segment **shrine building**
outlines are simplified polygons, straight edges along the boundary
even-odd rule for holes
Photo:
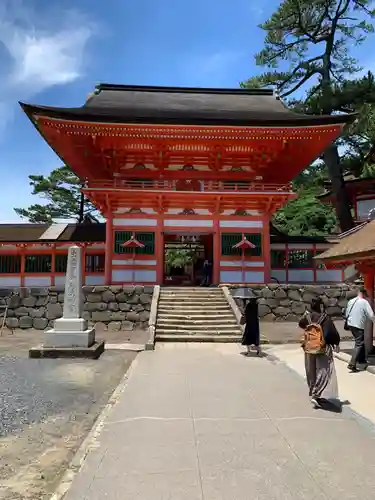
[[[209,89],[131,86],[100,84],[80,108],[62,108],[20,104],[42,137],[65,164],[69,166],[84,183],[84,194],[101,212],[106,223],[74,225],[58,224],[50,226],[26,225],[5,237],[4,226],[0,226],[0,279],[23,286],[56,284],[63,276],[66,265],[66,250],[69,244],[80,242],[85,248],[85,284],[197,284],[200,264],[206,259],[212,262],[212,283],[269,283],[273,279],[283,282],[340,282],[343,278],[343,269],[329,270],[315,266],[314,257],[333,245],[325,238],[288,237],[273,229],[270,220],[273,213],[295,196],[290,183],[300,172],[311,164],[341,133],[345,125],[354,119],[354,115],[317,116],[298,114],[288,109],[272,90],[229,89]],[[197,253],[199,264],[195,263],[188,276],[171,276],[165,261],[167,249],[184,248],[188,245]],[[4,262],[13,262],[12,266],[5,267]]]

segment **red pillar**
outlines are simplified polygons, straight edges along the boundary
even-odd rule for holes
[[[156,283],[159,285],[163,285],[164,281],[164,241],[163,224],[163,220],[161,216],[158,216],[157,226],[155,236],[155,245],[156,267]]]
[[[264,281],[266,284],[271,282],[271,255],[270,238],[270,234],[269,225],[270,221],[269,216],[265,215],[263,218],[263,229],[262,236],[263,234],[262,243],[263,247],[262,252],[264,263]]]
[[[108,212],[106,219],[106,229],[105,252],[105,284],[110,286],[112,279],[112,266],[113,244],[113,214]]]
[[[216,216],[213,222],[214,231],[213,236],[213,284],[220,284],[220,270],[221,248],[221,240],[219,220]]]
[[[367,292],[369,299],[370,304],[373,309],[374,305],[374,285],[375,269],[374,271],[370,270],[372,271],[367,271],[363,274],[364,282],[364,286]]]

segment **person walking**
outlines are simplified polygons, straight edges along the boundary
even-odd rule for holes
[[[244,331],[241,344],[246,347],[247,349],[246,355],[250,355],[253,347],[257,355],[261,354],[260,353],[260,331],[257,299],[255,297],[249,299],[245,307],[245,310],[241,319],[241,323],[245,325]]]
[[[340,336],[332,320],[325,311],[325,307],[323,301],[319,298],[313,298],[311,305],[311,312],[306,312],[299,322],[299,327],[304,330],[304,334],[301,345],[304,351],[306,377],[312,404],[316,408],[321,408],[322,395],[329,385],[334,373],[334,369],[333,348],[338,349],[340,342]]]
[[[374,312],[367,299],[367,293],[364,287],[360,287],[357,296],[348,302],[345,315],[345,329],[351,331],[354,339],[354,347],[351,359],[348,365],[348,369],[353,373],[358,371],[357,364],[362,364],[367,365],[365,342],[365,329],[366,321],[369,320],[375,322]]]

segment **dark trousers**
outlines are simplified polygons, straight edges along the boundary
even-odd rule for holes
[[[359,363],[366,363],[366,354],[365,345],[364,330],[354,327],[350,327],[350,329],[354,338],[354,348],[351,360],[349,364],[355,367]]]

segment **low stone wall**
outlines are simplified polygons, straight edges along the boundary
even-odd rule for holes
[[[115,331],[122,330],[131,330],[135,328],[147,328],[149,319],[154,286],[84,286],[83,291],[85,299],[83,317],[88,320],[90,326],[95,325],[99,328]],[[6,325],[10,328],[31,328],[43,330],[53,326],[54,320],[61,317],[63,313],[64,291],[62,287],[52,287],[50,288],[35,288],[14,290],[12,296],[0,299],[0,304],[8,303]],[[2,291],[2,297],[12,291]]]
[[[250,287],[254,294],[258,297],[259,315],[262,321],[298,321],[303,314],[309,307],[313,297],[321,297],[325,304],[328,312],[332,318],[341,319],[346,308],[348,300],[356,295],[356,288],[345,284],[325,285],[276,285],[271,284],[267,286],[263,285],[254,285]],[[227,285],[234,296],[237,289],[245,287]],[[239,299],[235,299],[237,304],[242,312],[243,308],[243,301]]]

